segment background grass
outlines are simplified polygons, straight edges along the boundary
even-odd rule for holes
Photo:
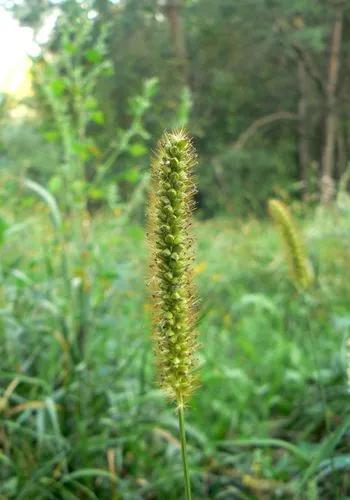
[[[82,261],[74,224],[63,221],[65,233],[70,235],[64,246],[57,236],[57,227],[50,222],[50,210],[43,203],[31,200],[31,210],[9,207],[3,214],[3,236],[1,249],[0,342],[1,357],[0,442],[0,499],[45,499],[98,498],[102,499],[181,498],[182,478],[176,416],[155,384],[150,339],[150,307],[147,295],[147,253],[143,228],[123,221],[123,214],[100,213],[89,224],[89,238]],[[350,325],[348,299],[350,290],[349,251],[349,214],[345,208],[301,214],[307,245],[317,275],[316,284],[307,294],[300,294],[291,284],[278,236],[269,220],[219,218],[195,223],[198,244],[195,271],[200,301],[201,385],[187,413],[190,461],[195,498],[346,498],[349,492],[349,396],[345,374],[344,344]],[[71,333],[83,331],[84,341],[79,347]],[[67,276],[61,263],[67,263]]]

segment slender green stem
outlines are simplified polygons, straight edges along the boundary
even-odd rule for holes
[[[192,496],[191,495],[191,488],[187,456],[186,442],[185,427],[184,412],[183,403],[181,399],[178,406],[179,429],[181,444],[181,449],[183,466],[184,480],[185,492],[185,496],[186,500],[191,500]]]

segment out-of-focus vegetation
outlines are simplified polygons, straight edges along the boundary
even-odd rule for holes
[[[332,195],[346,169],[349,153],[349,34],[346,28],[350,14],[348,2],[340,0],[291,1],[283,0],[218,0],[130,0],[82,2],[29,0],[19,3],[6,3],[25,26],[30,26],[38,32],[46,19],[58,19],[49,39],[33,62],[34,95],[27,103],[37,117],[24,124],[7,124],[1,138],[6,145],[15,136],[27,144],[31,135],[35,144],[42,139],[42,157],[6,158],[15,161],[17,168],[56,186],[58,165],[67,161],[67,155],[75,153],[85,165],[87,179],[104,176],[103,187],[95,186],[94,197],[101,196],[108,180],[122,182],[121,196],[128,196],[147,167],[149,152],[164,129],[187,123],[194,137],[201,157],[200,206],[204,214],[213,215],[219,211],[260,212],[264,210],[266,198],[273,194],[296,196],[315,201],[321,193],[326,202]],[[63,133],[70,134],[70,144],[57,160],[46,161],[48,145],[62,147]]]
[[[201,385],[188,411],[188,436],[194,498],[301,498],[316,499],[349,497],[350,441],[349,389],[346,377],[346,342],[349,334],[350,254],[350,208],[347,165],[349,154],[349,4],[343,1],[229,0],[126,0],[88,3],[28,0],[8,6],[21,23],[39,30],[47,16],[56,16],[56,25],[32,65],[33,92],[16,112],[14,96],[3,96],[0,105],[0,499],[105,499],[182,498],[182,475],[176,418],[154,381],[154,362],[151,350],[144,215],[149,182],[149,156],[162,129],[185,125],[190,129],[199,152],[196,234],[198,251],[194,270],[199,294],[200,371]],[[314,283],[304,292],[292,284],[276,230],[265,216],[266,200],[273,195],[286,201],[301,226],[315,276]]]
[[[177,420],[155,384],[150,343],[149,305],[145,285],[145,250],[143,232],[139,225],[125,225],[115,216],[97,215],[90,226],[91,238],[83,267],[74,235],[66,248],[59,242],[45,205],[36,203],[22,217],[6,211],[6,227],[3,233],[1,273],[1,385],[1,495],[6,498],[180,498],[182,493],[182,475],[177,436]],[[198,250],[196,277],[202,302],[199,326],[201,341],[201,386],[188,412],[188,435],[195,498],[304,498],[297,488],[313,492],[311,498],[345,498],[348,493],[349,441],[348,391],[345,373],[345,343],[349,328],[348,215],[328,215],[321,211],[314,220],[308,220],[305,226],[307,241],[317,273],[317,284],[306,294],[298,294],[288,279],[287,269],[276,234],[270,225],[257,220],[217,219],[197,224]],[[61,259],[69,253],[69,279],[66,283]]]

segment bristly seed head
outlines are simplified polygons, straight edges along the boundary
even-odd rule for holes
[[[156,357],[160,382],[167,394],[179,404],[186,401],[196,386],[196,352],[197,348],[192,277],[192,259],[191,214],[193,206],[193,195],[195,191],[192,174],[196,158],[194,149],[188,136],[182,129],[165,133],[159,143],[152,167],[152,178],[149,213],[149,237],[152,253],[152,293],[154,308],[154,336]]]

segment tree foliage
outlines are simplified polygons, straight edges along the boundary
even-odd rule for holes
[[[267,197],[282,192],[312,200],[318,199],[325,171],[335,187],[346,169],[350,145],[349,122],[350,103],[347,94],[349,79],[349,34],[346,23],[350,16],[349,4],[340,0],[289,1],[285,0],[220,0],[216,2],[209,0],[122,0],[118,1],[98,0],[82,3],[71,0],[60,2],[27,0],[22,4],[13,6],[13,11],[23,23],[38,29],[46,17],[55,13],[57,20],[49,41],[43,49],[43,64],[57,69],[67,50],[75,53],[85,71],[92,67],[95,77],[94,86],[86,90],[84,99],[94,104],[90,114],[90,139],[106,150],[112,131],[129,128],[131,122],[130,99],[139,94],[142,80],[157,78],[158,84],[157,98],[144,116],[144,123],[151,137],[156,137],[165,129],[187,121],[202,157],[199,200],[200,207],[209,215],[218,210],[259,211]],[[85,24],[70,21],[86,17],[91,31],[86,46],[62,41],[66,35],[63,20],[68,21],[73,38],[82,39]],[[143,146],[137,144],[132,151],[140,164],[146,164],[146,156],[142,157]],[[63,92],[67,75],[62,67],[55,92]],[[336,47],[334,41],[337,18],[341,36]],[[109,70],[97,78],[98,68],[109,66]],[[111,173],[119,172],[120,168],[115,161]],[[124,167],[129,170],[134,161],[127,160]],[[153,141],[146,141],[145,148],[154,147]],[[48,119],[48,111],[40,107],[44,117]],[[105,46],[101,52],[101,39]],[[335,63],[339,69],[334,73]]]

